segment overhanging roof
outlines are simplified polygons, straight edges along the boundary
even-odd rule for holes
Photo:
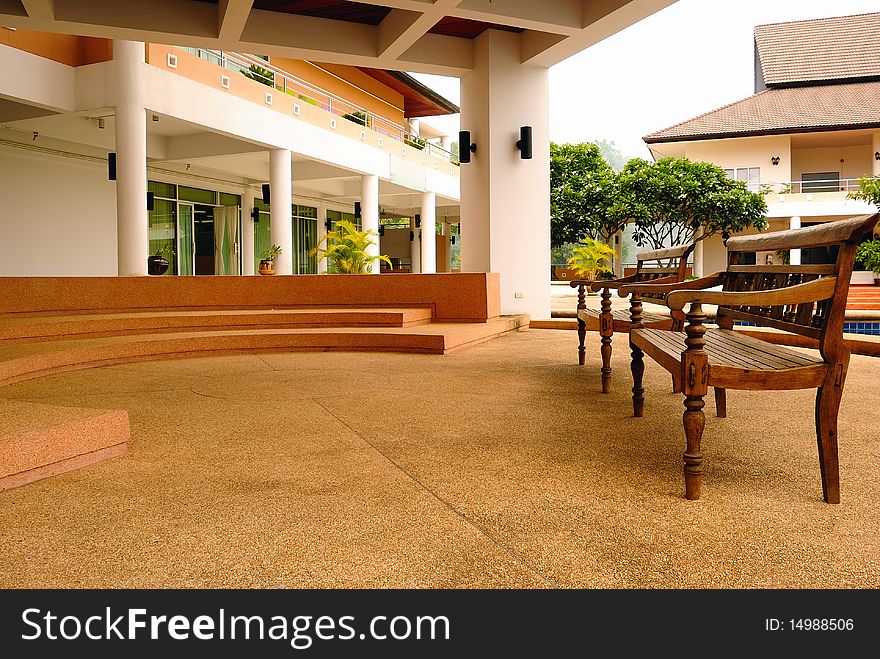
[[[460,112],[460,108],[450,101],[413,77],[403,72],[380,70],[360,67],[362,71],[396,91],[404,96],[404,117],[411,118],[455,114]]]
[[[58,1],[54,0],[0,0],[0,25],[31,30],[211,48],[398,71],[412,71],[459,76],[473,70],[473,39],[490,27],[519,33],[522,62],[544,67],[551,66],[675,2],[675,0],[512,0],[493,2],[477,0],[381,0],[377,2],[348,2],[341,0],[152,0],[148,2],[109,2],[105,0]]]
[[[736,102],[665,129],[647,135],[643,139],[647,144],[764,135],[880,127],[880,81],[768,89]]]

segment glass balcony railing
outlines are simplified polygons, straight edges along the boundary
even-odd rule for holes
[[[292,75],[272,65],[268,61],[253,55],[208,49],[175,46],[176,48],[285,93],[391,138],[418,150],[425,150],[428,155],[433,155],[457,165],[459,162],[457,156],[438,145],[410,132],[404,127]]]

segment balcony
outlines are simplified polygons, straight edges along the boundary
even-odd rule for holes
[[[440,169],[439,164],[453,165],[453,169],[443,172],[458,176],[458,158],[448,150],[411,132],[404,127],[361,106],[289,73],[254,55],[207,49],[149,44],[148,60],[151,64],[258,102],[262,99],[253,89],[241,90],[235,75],[205,75],[205,68],[197,66],[185,67],[186,59],[192,57],[241,76],[241,81],[247,79],[290,97],[290,103],[275,103],[267,94],[264,104],[296,116],[300,119],[336,130],[350,137],[424,165],[435,162],[434,168]],[[383,102],[368,91],[360,90]],[[338,122],[337,118],[345,119],[345,123]]]

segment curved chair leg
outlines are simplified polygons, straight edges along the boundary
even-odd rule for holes
[[[726,418],[727,412],[726,389],[724,388],[714,387],[715,396],[716,416],[719,418]]]
[[[705,425],[705,416],[703,410],[704,403],[702,395],[688,395],[684,401],[685,411],[683,415],[683,422],[686,438],[687,447],[684,455],[685,497],[689,500],[696,500],[700,498],[701,490],[701,479],[703,468],[703,455],[701,451],[701,439]]]
[[[631,343],[631,352],[632,358],[631,365],[631,369],[633,380],[632,395],[633,405],[633,417],[644,417],[644,410],[645,390],[643,386],[643,377],[645,368],[642,350]]]
[[[579,339],[578,356],[578,362],[582,367],[585,363],[585,346],[586,326],[584,321],[579,318],[578,321],[578,330],[577,330]]]
[[[817,440],[821,476],[824,501],[828,503],[840,503],[837,426],[837,420],[839,407],[842,394],[842,382],[840,387],[825,383],[817,392],[815,411]]]

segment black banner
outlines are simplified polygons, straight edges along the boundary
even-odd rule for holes
[[[97,657],[191,657],[194,652],[257,657],[338,657],[343,656],[436,657],[490,655],[529,656],[567,656],[614,648],[628,656],[635,652],[766,649],[832,649],[837,652],[875,646],[880,639],[878,591],[743,590],[739,591],[506,590],[8,590],[0,591],[0,644],[6,657],[50,657],[66,655]]]

